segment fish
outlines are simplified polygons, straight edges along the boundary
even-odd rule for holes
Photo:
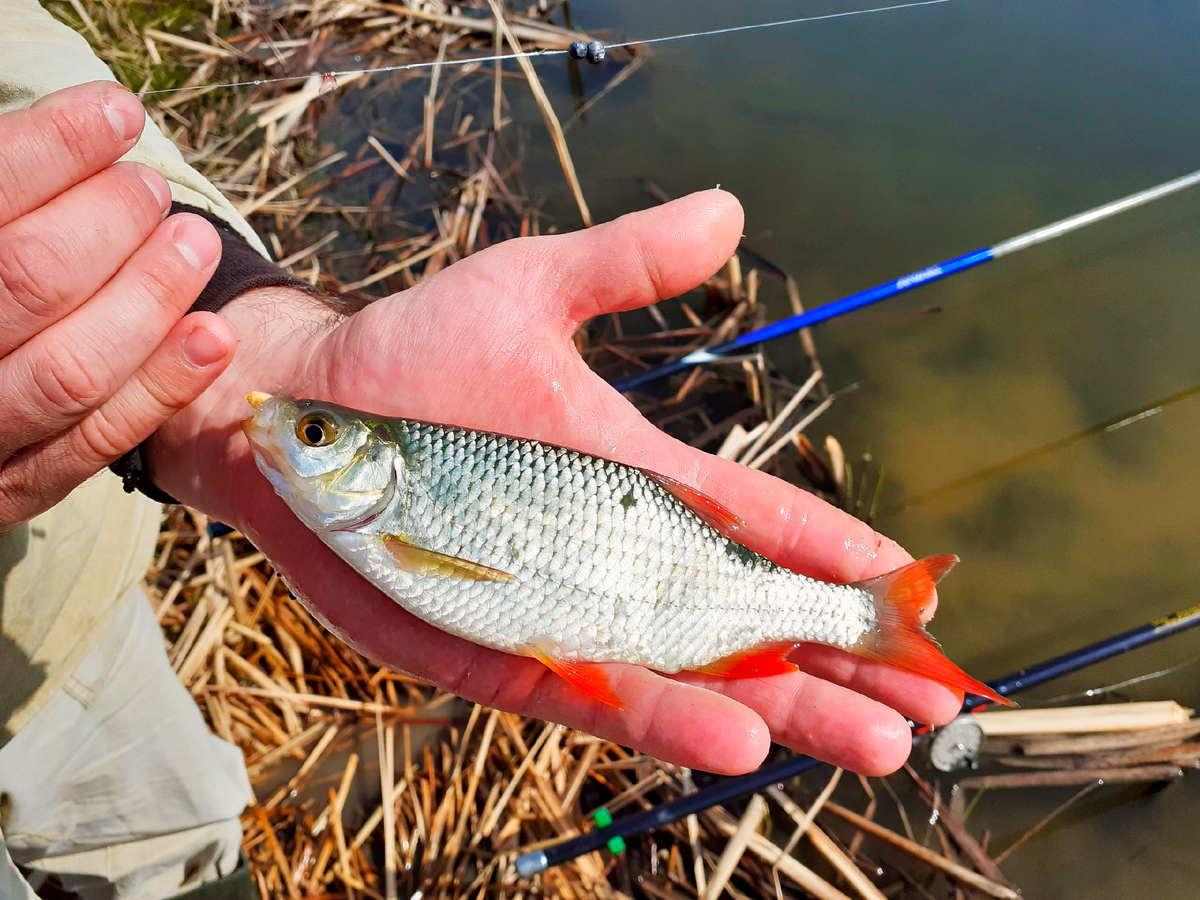
[[[604,670],[604,663],[637,664],[668,675],[688,670],[724,678],[759,677],[797,671],[787,656],[801,643],[823,643],[1007,705],[1012,704],[948,660],[919,620],[934,596],[935,583],[959,560],[953,555],[932,556],[863,582],[837,584],[810,578],[779,565],[735,540],[745,523],[720,503],[669,477],[559,446],[449,425],[380,417],[327,402],[254,392],[248,398],[255,411],[242,425],[259,469],[297,518],[366,580],[415,616],[444,631],[495,650],[536,658],[583,693],[610,706],[623,707]]]

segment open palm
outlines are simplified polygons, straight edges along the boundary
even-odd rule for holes
[[[807,645],[792,655],[803,671],[765,678],[725,680],[685,673],[669,677],[635,666],[608,666],[611,685],[627,706],[620,710],[601,705],[559,679],[538,662],[479,647],[422,623],[369,585],[300,524],[256,471],[235,421],[248,415],[247,387],[323,399],[386,416],[412,418],[538,439],[658,472],[697,488],[727,506],[747,523],[737,538],[761,554],[806,575],[843,583],[872,577],[907,563],[912,557],[862,523],[778,479],[703,453],[660,432],[584,364],[571,340],[578,323],[598,314],[637,307],[690,290],[716,271],[734,251],[743,226],[741,208],[726,192],[708,191],[583,232],[509,241],[468,258],[412,290],[381,300],[337,324],[314,312],[307,297],[290,306],[278,296],[230,313],[244,340],[234,368],[190,410],[161,433],[153,460],[155,479],[178,496],[239,526],[277,566],[295,591],[343,638],[375,659],[480,703],[568,724],[679,764],[721,773],[745,772],[761,763],[771,740],[856,771],[879,775],[896,769],[907,756],[911,740],[903,716],[936,723],[953,717],[962,698],[932,682],[828,648]]]

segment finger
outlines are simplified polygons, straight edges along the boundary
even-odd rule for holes
[[[0,226],[7,224],[113,163],[134,145],[144,126],[145,114],[138,99],[122,86],[111,82],[95,82],[68,88],[43,97],[28,109],[9,112],[0,118]]]
[[[804,644],[790,655],[790,659],[807,673],[877,700],[915,721],[925,724],[940,725],[953,719],[962,707],[963,695],[926,678],[881,663],[860,659],[842,650],[815,644]]]
[[[821,760],[865,775],[880,776],[895,771],[907,758],[911,748],[911,730],[902,715],[885,705],[848,689],[800,672],[770,677],[722,680],[692,673],[681,673],[680,680],[717,691],[757,712],[767,723],[774,741]]]
[[[5,458],[18,448],[37,443],[71,426],[109,399],[142,365],[198,295],[215,268],[220,254],[220,241],[210,223],[195,215],[181,215],[168,218],[92,300],[0,361],[0,420],[5,428],[0,435],[0,450]]]
[[[719,773],[736,774],[757,768],[769,748],[769,733],[761,718],[741,704],[713,692],[676,682],[637,666],[606,666],[614,688],[627,706],[622,711],[599,704],[549,672],[541,663],[471,644],[424,623],[373,588],[291,515],[280,499],[259,488],[245,497],[246,535],[269,555],[282,577],[292,585],[302,584],[320,604],[305,603],[331,630],[367,656],[484,705],[548,719],[595,734],[677,764]],[[259,533],[256,521],[269,526]],[[291,575],[304,571],[302,582]]]
[[[216,314],[201,312],[184,317],[170,332],[142,367],[105,403],[67,431],[15,454],[0,469],[0,523],[9,524],[26,521],[59,501],[84,480],[113,462],[153,434],[166,420],[200,396],[231,362],[237,343],[232,328]]]
[[[0,357],[5,356],[34,335],[71,312],[109,281],[129,256],[152,234],[170,208],[171,192],[163,177],[151,168],[131,163],[117,163],[57,196],[44,205],[0,229]]]
[[[693,288],[717,271],[735,251],[744,225],[741,206],[731,194],[720,190],[706,190],[647,210],[631,213],[586,231],[503,243],[470,259],[475,270],[500,270],[507,289],[512,288],[511,274],[524,283],[521,296],[544,299],[549,314],[563,316],[576,323],[599,314],[633,308],[678,295]]]

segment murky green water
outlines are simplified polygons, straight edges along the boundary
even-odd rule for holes
[[[603,218],[645,204],[634,178],[643,175],[674,195],[720,182],[740,197],[747,211],[747,243],[795,274],[807,305],[816,305],[1200,167],[1200,8],[1187,2],[967,0],[935,7],[658,46],[646,67],[602,102],[569,135],[586,194]],[[935,630],[953,656],[982,677],[999,675],[1200,600],[1200,395],[1177,402],[1156,414],[940,495],[937,489],[1200,383],[1200,193],[1173,199],[818,329],[818,349],[833,386],[862,382],[821,420],[810,437],[837,434],[853,459],[868,451],[887,473],[878,526],[919,556],[952,550],[964,558],[945,588]],[[1012,855],[1005,869],[1032,896],[1194,896],[1200,885],[1198,780],[1153,795],[1115,790]],[[854,8],[842,3],[630,3],[574,5],[575,19],[639,37]],[[1200,637],[1177,638],[1039,692],[1044,698],[1168,666],[1200,655]],[[1018,835],[1070,795],[1064,789],[987,799],[973,815],[1002,838]],[[1129,691],[1134,696],[1200,705],[1200,665]],[[777,361],[795,350],[785,339],[770,350]]]
[[[1181,0],[1131,4],[1125,0],[957,0],[933,7],[656,46],[646,65],[567,132],[585,193],[599,221],[650,204],[639,177],[675,195],[721,183],[746,207],[747,244],[794,273],[809,307],[979,247],[1200,167],[1200,6]],[[835,433],[854,462],[867,452],[887,469],[878,527],[919,556],[953,550],[964,560],[946,584],[934,629],[953,658],[981,677],[993,677],[1200,601],[1200,394],[973,481],[971,476],[1200,384],[1200,191],[1194,191],[819,328],[816,341],[832,387],[861,383],[812,428],[814,443]],[[1157,794],[1107,789],[1011,856],[1005,871],[1033,897],[1195,896],[1200,887],[1200,774]],[[637,38],[855,8],[846,2],[574,1],[574,23]],[[1190,634],[1038,691],[1041,698],[1110,682],[1200,657],[1200,636]],[[549,187],[545,207],[567,228],[577,223],[532,104],[510,89],[517,125],[528,128],[528,182]],[[1069,796],[1063,789],[985,798],[971,820],[1003,840],[1014,838]],[[1200,665],[1126,691],[1139,699],[1169,698],[1200,707]],[[539,66],[564,120],[573,105],[565,65]],[[617,72],[607,65],[582,71],[590,95]],[[767,351],[786,368],[797,345],[785,338]],[[767,284],[776,317],[787,312],[783,290]]]

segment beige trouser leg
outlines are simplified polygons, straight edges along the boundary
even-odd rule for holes
[[[3,837],[0,841],[0,897],[8,900],[3,847],[34,881],[54,872],[66,888],[89,900],[161,900],[229,873],[236,866],[241,836],[238,816],[251,796],[241,751],[210,733],[194,701],[175,676],[166,657],[161,632],[140,587],[129,594],[113,624],[58,694],[0,751],[0,785]]]

